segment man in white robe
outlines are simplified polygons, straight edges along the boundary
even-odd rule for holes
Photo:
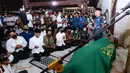
[[[15,59],[13,62],[13,63],[17,63],[19,60],[26,59],[29,57],[29,53],[24,50],[25,49],[27,49],[27,43],[25,39],[21,36],[17,36],[15,32],[16,31],[10,31],[9,34],[10,39],[8,41],[7,39],[6,46],[6,51],[7,49],[8,53],[12,53],[14,55]]]
[[[32,49],[32,53],[33,55],[35,60],[40,61],[42,55],[43,56],[44,55],[44,51],[43,47],[44,43],[43,45],[43,40],[40,36],[41,31],[39,29],[35,29],[34,34],[34,35],[29,41],[29,48]]]

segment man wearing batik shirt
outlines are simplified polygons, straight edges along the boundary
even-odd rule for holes
[[[101,29],[104,27],[104,20],[101,16],[101,9],[99,8],[97,8],[95,12],[94,23],[94,27],[92,27],[93,31],[93,34],[95,34]],[[95,36],[95,40],[97,40],[101,38],[102,38],[103,34],[102,33],[100,34],[96,37]]]

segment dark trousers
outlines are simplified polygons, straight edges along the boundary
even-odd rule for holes
[[[50,56],[45,53],[35,53],[33,54],[34,60],[39,61],[40,61],[42,56]]]
[[[14,59],[12,63],[14,64],[18,62],[20,61],[18,60],[23,60],[29,58],[29,52],[31,51],[28,51],[28,47],[24,47],[26,48],[22,48],[25,50],[21,50],[18,52],[13,52],[12,54],[14,57]]]
[[[79,40],[75,40],[72,42],[72,46],[77,46],[82,42]]]
[[[29,58],[29,56],[28,52],[22,51],[18,51],[20,52],[13,52],[12,55],[14,56],[14,60],[13,60],[12,64],[14,64],[18,62],[20,61],[18,60],[21,60]]]
[[[63,46],[56,46],[56,51],[61,51],[65,49],[66,49],[65,45],[61,45]]]
[[[33,54],[34,60],[39,61],[41,60],[41,58],[40,54],[36,53]]]
[[[66,44],[65,49],[70,48],[71,48],[72,44],[71,42],[67,43]]]
[[[49,54],[55,50],[56,49],[49,47],[43,46],[43,47],[45,50],[44,54],[47,55],[51,55]]]

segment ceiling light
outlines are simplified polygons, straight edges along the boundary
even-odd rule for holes
[[[54,6],[58,5],[57,4],[56,1],[53,1],[52,4]]]

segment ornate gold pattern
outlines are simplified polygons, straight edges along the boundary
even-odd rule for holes
[[[113,44],[109,44],[108,46],[100,49],[102,52],[103,53],[107,55],[107,57],[108,55],[110,60],[113,54],[114,49],[114,45]]]

